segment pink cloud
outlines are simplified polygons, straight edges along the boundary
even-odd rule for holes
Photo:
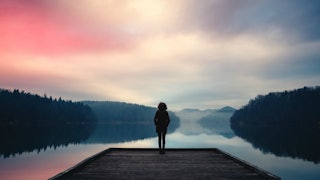
[[[0,51],[17,53],[21,52],[26,53],[48,53],[52,54],[80,52],[87,51],[106,51],[126,48],[128,43],[114,33],[104,29],[95,29],[81,22],[75,16],[73,23],[67,18],[64,19],[63,16],[68,16],[68,11],[63,15],[59,14],[60,11],[55,12],[47,7],[36,3],[38,1],[31,1],[34,3],[21,3],[24,1],[12,1],[12,3],[5,1],[0,4],[0,35],[1,39],[0,44]]]

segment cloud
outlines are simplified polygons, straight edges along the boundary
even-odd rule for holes
[[[264,62],[261,69],[260,73],[254,72],[258,74],[264,79],[285,80],[291,80],[306,79],[311,78],[315,76],[320,76],[320,60],[319,62],[320,53],[318,50],[320,47],[320,42],[315,42],[317,43],[301,44],[291,47],[287,47],[281,54],[280,53],[274,61]],[[320,81],[317,82],[320,83]]]
[[[228,1],[216,0],[192,1],[192,0],[187,3],[184,13],[185,18],[183,22],[185,22],[184,27],[185,28],[193,30],[199,30],[215,36],[228,38],[244,34],[260,35],[276,40],[285,40],[290,42],[295,41],[314,41],[319,40],[320,36],[319,27],[320,29],[320,23],[318,19],[320,14],[320,3],[317,1],[284,0],[286,1],[268,0],[257,1],[251,0],[230,0]]]
[[[319,85],[319,21],[319,3],[315,1],[288,1],[264,0],[260,1],[246,0],[204,0],[200,1],[192,0],[163,1],[117,0],[102,1],[98,0],[80,0],[76,3],[63,0],[35,0],[31,1],[13,0],[0,2],[0,57],[0,85],[5,88],[18,88],[33,92],[76,100],[92,99],[99,100],[117,100],[155,106],[160,101],[166,101],[170,108],[178,109],[187,107],[210,108],[218,108],[225,105],[240,107],[259,94],[263,94],[274,91],[298,88],[305,85]]]

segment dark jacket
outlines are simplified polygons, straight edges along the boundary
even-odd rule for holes
[[[156,132],[158,133],[162,132],[165,133],[167,132],[167,128],[170,122],[170,118],[168,112],[164,110],[158,110],[155,115],[154,120],[155,126],[156,124]]]

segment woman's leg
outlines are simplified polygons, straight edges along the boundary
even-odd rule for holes
[[[158,135],[158,141],[159,149],[161,149],[161,132],[159,132]]]
[[[163,145],[163,149],[165,149],[165,139],[166,133],[164,132],[162,132],[162,136],[163,140],[162,138]]]

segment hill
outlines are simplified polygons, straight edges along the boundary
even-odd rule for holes
[[[86,142],[91,143],[111,143],[128,141],[146,138],[153,137],[157,136],[153,119],[155,114],[157,110],[156,108],[135,104],[126,103],[122,102],[104,101],[85,101],[83,103],[91,107],[96,116],[98,120],[97,127],[90,137]],[[169,115],[171,120],[170,124],[168,128],[168,133],[172,133],[180,124],[180,120],[174,113],[169,111]]]

